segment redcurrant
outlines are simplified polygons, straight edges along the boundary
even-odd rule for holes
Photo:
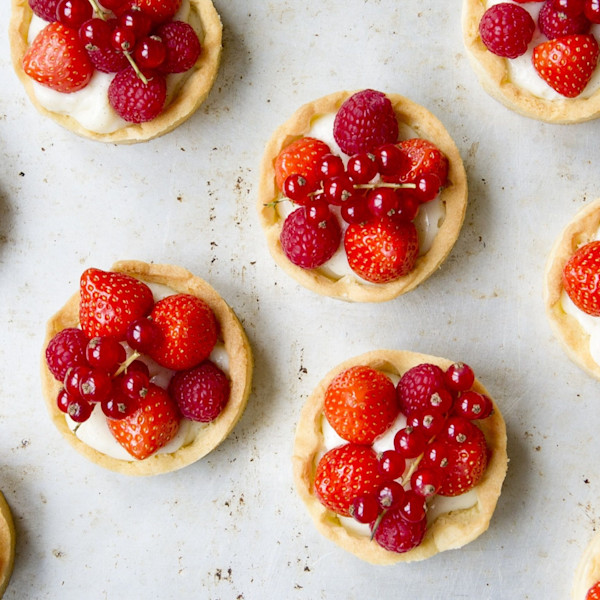
[[[412,490],[406,490],[402,502],[399,507],[400,512],[406,521],[413,522],[419,522],[426,516],[426,506],[424,497]]]
[[[378,466],[378,470],[389,479],[396,479],[402,476],[406,466],[406,462],[403,456],[394,450],[385,450],[379,458]]]
[[[370,523],[376,520],[380,511],[379,504],[375,496],[369,495],[362,495],[355,498],[350,509],[351,516],[360,523]]]
[[[95,337],[90,340],[86,348],[86,358],[90,366],[102,369],[112,374],[116,371],[121,363],[125,361],[126,357],[126,349],[114,338],[107,335],[102,337]]]
[[[373,215],[378,217],[391,216],[395,214],[399,205],[399,199],[394,189],[387,187],[378,187],[369,191],[367,195],[367,202],[369,210]]]
[[[461,362],[457,362],[449,366],[444,375],[446,385],[452,390],[459,391],[464,391],[470,389],[474,382],[475,378],[474,372],[469,365]]]
[[[443,475],[440,469],[429,467],[420,467],[411,475],[411,489],[419,495],[425,498],[428,498],[436,494],[442,483],[443,479]]]
[[[355,184],[366,184],[374,178],[378,171],[378,166],[374,155],[370,153],[361,153],[353,156],[349,159],[346,167],[346,171],[348,175]]]
[[[380,486],[376,492],[376,497],[380,507],[385,510],[393,508],[399,505],[404,499],[405,491],[401,484],[396,481],[392,480]]]
[[[396,433],[394,437],[394,446],[396,451],[402,456],[406,458],[415,458],[421,454],[424,451],[427,444],[427,439],[421,430],[410,426],[407,426]]]
[[[377,162],[379,171],[380,174],[386,176],[394,176],[405,170],[406,159],[401,149],[396,144],[385,144],[374,151],[375,158]]]
[[[322,180],[339,175],[343,175],[345,171],[343,162],[340,156],[333,154],[325,154],[318,163],[317,171],[320,175],[319,179]]]
[[[461,393],[454,405],[454,413],[467,419],[473,420],[486,418],[493,412],[493,404],[490,397],[472,390],[468,390]]]
[[[67,413],[72,420],[79,423],[83,422],[89,419],[91,415],[94,405],[80,398],[72,399],[68,406]]]
[[[128,327],[126,334],[126,340],[130,347],[142,353],[148,353],[153,349],[160,338],[160,331],[158,327],[152,320],[145,318],[141,318],[133,321]]]

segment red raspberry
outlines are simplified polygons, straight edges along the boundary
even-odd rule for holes
[[[194,421],[207,423],[213,421],[221,412],[229,399],[230,383],[224,372],[208,359],[196,367],[190,370],[177,372],[170,381],[168,391],[177,404],[181,413],[184,417]]]
[[[103,48],[86,48],[90,60],[95,68],[101,72],[110,73],[116,73],[128,67],[129,63],[124,53],[116,50],[111,45]]]
[[[584,14],[580,14],[575,16],[570,16],[554,6],[553,1],[547,1],[541,8],[538,19],[538,24],[541,32],[550,40],[560,37],[575,34],[586,34],[590,31],[591,24]]]
[[[479,30],[482,41],[489,51],[499,56],[507,58],[515,58],[525,53],[535,31],[535,23],[529,12],[519,5],[505,2],[491,6],[484,14],[479,25]]]
[[[48,22],[53,22],[57,20],[56,10],[60,0],[29,0],[29,5],[34,14]]]
[[[292,263],[305,269],[314,269],[326,262],[335,252],[338,248],[341,240],[341,229],[335,216],[330,213],[326,220],[316,223],[307,220],[305,207],[300,207],[293,212],[285,219],[280,237],[281,246],[286,256]]]
[[[153,120],[162,110],[166,97],[166,83],[165,76],[155,71],[148,70],[143,73],[148,81],[147,85],[139,78],[132,67],[128,67],[115,75],[108,89],[108,96],[110,104],[121,117],[128,122],[139,123]]]
[[[365,152],[372,152],[379,146],[389,143],[395,143],[398,138],[398,122],[390,100],[382,93],[371,89],[367,89],[356,93],[345,101],[336,114],[333,131],[334,137],[343,152],[349,155]]]
[[[193,67],[201,53],[202,48],[196,33],[192,27],[187,23],[180,21],[174,21],[161,25],[154,33],[160,37],[166,49],[166,57],[160,68],[160,72],[171,73],[179,73],[184,72]]]
[[[68,368],[80,365],[87,365],[86,354],[86,349],[89,339],[81,329],[75,328],[66,328],[55,335],[49,342],[45,352],[46,362],[49,369],[53,376],[59,381],[63,382]]]
[[[435,392],[445,388],[445,383],[444,373],[442,369],[436,365],[428,363],[422,363],[410,369],[404,373],[397,385],[397,392],[399,404],[402,412],[407,416],[419,411],[430,409],[431,405],[429,401],[431,397]]]
[[[416,547],[422,542],[426,529],[426,519],[422,519],[416,522],[410,522],[405,519],[399,507],[387,511],[383,516],[376,529],[374,537],[378,544],[387,550],[394,552],[401,553],[407,552]]]

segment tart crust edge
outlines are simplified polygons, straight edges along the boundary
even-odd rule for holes
[[[446,369],[453,361],[446,359],[402,350],[375,350],[347,360],[333,368],[320,382],[303,406],[297,427],[292,461],[295,487],[308,510],[318,531],[344,549],[365,561],[381,565],[422,560],[430,557],[442,551],[461,547],[476,538],[487,530],[500,495],[507,468],[508,460],[506,449],[506,428],[504,420],[496,404],[492,415],[478,424],[484,433],[490,451],[490,459],[482,480],[476,488],[477,502],[473,507],[440,515],[429,525],[423,541],[417,548],[402,554],[388,551],[367,538],[348,531],[341,523],[336,515],[324,507],[313,493],[317,456],[322,447],[322,432],[321,423],[324,394],[330,382],[340,372],[354,365],[367,365],[373,368],[401,374],[418,363],[430,362]],[[486,389],[476,379],[473,388],[489,396]]]
[[[102,453],[84,443],[69,429],[64,414],[57,408],[55,399],[61,385],[48,370],[45,360],[45,348],[52,337],[59,331],[67,327],[74,327],[78,324],[79,293],[74,294],[63,307],[48,321],[41,362],[41,377],[43,394],[51,420],[62,435],[77,451],[93,462],[107,469],[130,475],[150,476],[177,470],[195,462],[217,447],[231,432],[245,410],[252,385],[253,358],[249,341],[240,322],[232,309],[211,285],[182,267],[171,265],[129,261],[117,261],[110,270],[127,274],[144,281],[166,285],[178,293],[188,293],[201,298],[211,307],[220,325],[220,336],[223,340],[229,359],[230,398],[222,412],[215,420],[201,428],[194,440],[173,453],[167,454],[156,453],[143,460],[119,460]]]
[[[8,585],[13,570],[15,554],[16,536],[14,522],[9,506],[2,492],[0,492],[0,596],[1,598]]]
[[[275,180],[274,162],[280,151],[292,142],[308,132],[314,119],[320,115],[334,112],[356,91],[339,91],[309,102],[301,107],[284,123],[277,128],[266,146],[261,163],[257,207],[260,221],[266,237],[269,250],[276,263],[289,275],[303,286],[319,294],[344,300],[362,302],[383,302],[394,298],[413,289],[432,275],[447,257],[458,238],[466,212],[468,190],[466,173],[458,148],[441,122],[427,109],[398,94],[385,94],[391,101],[400,123],[409,126],[417,135],[435,143],[449,160],[448,186],[441,192],[446,211],[445,219],[429,251],[418,258],[414,269],[407,275],[389,283],[381,284],[360,283],[354,276],[345,276],[339,279],[330,278],[317,269],[307,270],[292,264],[284,254],[279,241],[283,220],[273,206],[269,206],[279,195]]]

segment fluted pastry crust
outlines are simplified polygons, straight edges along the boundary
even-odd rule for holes
[[[15,553],[15,543],[16,537],[14,523],[10,509],[3,494],[0,491],[0,598],[2,596],[7,587],[13,570]]]
[[[467,179],[462,160],[454,142],[440,121],[425,108],[398,94],[386,94],[392,103],[399,122],[413,130],[417,135],[434,143],[447,156],[449,163],[448,185],[442,192],[441,197],[446,213],[445,219],[429,251],[417,259],[415,267],[410,273],[392,282],[383,284],[370,284],[359,281],[357,277],[350,275],[339,278],[331,278],[318,269],[306,270],[291,263],[284,254],[279,240],[284,220],[273,205],[269,205],[280,196],[275,181],[274,162],[281,150],[297,139],[306,135],[315,119],[319,116],[336,112],[344,101],[355,92],[339,91],[306,104],[297,110],[292,117],[276,130],[267,145],[262,159],[257,208],[270,251],[276,263],[304,287],[320,294],[350,301],[367,302],[387,301],[411,290],[428,278],[444,261],[459,236],[466,210],[467,200]]]
[[[61,386],[48,370],[43,353],[41,369],[43,391],[49,413],[54,424],[60,432],[75,449],[92,461],[107,469],[130,475],[154,475],[180,469],[198,460],[210,452],[227,437],[243,413],[251,390],[253,362],[251,348],[243,328],[235,314],[222,297],[205,281],[179,266],[151,264],[138,261],[119,261],[113,265],[112,270],[130,275],[146,282],[166,285],[176,293],[192,294],[204,300],[212,309],[220,326],[220,335],[229,358],[230,398],[223,411],[215,420],[201,428],[193,441],[170,454],[157,453],[143,460],[120,460],[104,454],[87,445],[74,435],[69,428],[64,415],[56,406],[56,396]],[[77,326],[80,294],[76,293],[48,322],[44,350],[52,337],[64,328]]]
[[[493,415],[477,423],[484,433],[490,453],[489,463],[481,481],[476,488],[477,502],[473,507],[439,515],[428,527],[423,541],[417,548],[403,554],[388,551],[367,537],[353,533],[344,527],[336,514],[324,507],[314,494],[314,482],[318,457],[323,452],[322,412],[325,392],[329,384],[336,375],[352,366],[363,365],[400,376],[409,369],[421,363],[433,363],[445,369],[453,362],[447,359],[405,351],[391,350],[376,350],[350,359],[338,365],[323,378],[303,407],[297,427],[293,455],[293,472],[296,489],[306,505],[319,532],[346,550],[368,562],[379,565],[424,560],[442,551],[461,547],[476,538],[487,530],[498,500],[507,469],[506,436],[505,422],[495,403]],[[475,381],[473,389],[490,396],[480,382]]]
[[[9,36],[13,66],[31,101],[40,113],[52,119],[64,127],[81,136],[102,142],[119,143],[133,143],[146,141],[169,132],[189,118],[206,99],[215,81],[219,68],[222,44],[222,25],[220,17],[210,0],[189,0],[191,8],[200,18],[203,34],[201,39],[202,51],[196,63],[192,68],[180,90],[159,116],[148,122],[128,125],[111,133],[99,133],[88,130],[72,117],[48,110],[39,103],[34,92],[32,79],[23,72],[22,61],[28,46],[27,39],[30,23],[33,15],[27,0],[12,0],[12,10],[9,28]]]

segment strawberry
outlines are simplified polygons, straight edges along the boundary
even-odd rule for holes
[[[332,257],[340,245],[341,237],[341,231],[339,223],[333,214],[328,214],[324,221],[314,222],[307,218],[307,212],[303,206],[286,216],[280,236],[280,241],[283,252],[292,263],[305,269],[313,269],[319,267]]]
[[[330,425],[345,440],[360,444],[371,444],[392,425],[399,412],[394,385],[386,375],[366,366],[354,366],[338,374],[330,383],[325,393],[324,404],[324,413]]]
[[[112,336],[119,340],[125,340],[127,328],[132,321],[145,316],[149,313],[154,303],[152,292],[148,286],[143,282],[123,273],[108,272],[93,268],[89,268],[82,273],[80,280],[80,297],[79,316],[81,329],[91,338],[99,336]]]
[[[87,365],[86,353],[86,349],[89,339],[81,329],[75,328],[66,328],[57,333],[49,342],[46,348],[45,353],[46,363],[54,378],[62,382],[69,368],[79,365]]]
[[[160,114],[165,104],[167,91],[165,75],[153,70],[143,70],[147,82],[143,81],[136,73],[133,67],[128,67],[116,74],[109,85],[108,94],[109,103],[124,120],[133,123],[140,123],[150,121]]]
[[[572,98],[578,96],[587,85],[596,67],[600,53],[600,49],[596,40],[592,35],[583,35],[575,34],[542,43],[534,48],[532,58],[535,69],[540,77],[557,92],[565,97]]]
[[[314,187],[319,182],[320,176],[318,171],[319,163],[322,157],[331,152],[329,146],[324,142],[315,138],[309,137],[304,137],[293,142],[282,150],[277,157],[274,163],[276,183],[279,189],[282,190],[285,180],[289,175],[296,174],[302,175],[306,180],[308,185]]]
[[[180,418],[176,405],[164,389],[150,382],[146,396],[139,400],[139,405],[136,411],[121,419],[107,419],[108,427],[118,443],[128,451],[130,455],[139,460],[143,460],[167,444],[176,434],[179,428]]]
[[[401,173],[392,177],[385,177],[385,181],[390,181],[396,183],[404,183],[413,182],[425,174],[435,174],[439,179],[442,186],[446,186],[449,166],[446,156],[439,150],[435,144],[423,138],[411,138],[400,142],[399,141],[398,146],[402,152],[404,159],[404,166],[401,170]]]
[[[448,460],[448,464],[444,469],[444,477],[437,493],[443,496],[457,496],[470,490],[479,483],[485,472],[488,461],[488,450],[484,435],[478,427],[473,426],[464,442],[452,441],[445,442]],[[428,466],[427,460],[423,459],[421,467]]]
[[[64,93],[69,93],[77,91],[83,88],[89,83],[94,70],[83,44],[79,38],[76,31],[57,21],[49,24],[39,32],[25,53],[22,63],[25,73],[39,83],[54,90]]]
[[[394,508],[385,512],[377,525],[374,535],[375,541],[385,549],[393,552],[402,553],[409,551],[418,546],[422,541],[425,534],[427,522],[425,518],[415,522],[408,522],[402,514],[400,508]]]
[[[443,370],[436,365],[428,363],[423,363],[411,368],[403,374],[397,385],[397,393],[400,410],[408,416],[418,412],[423,412],[432,408],[431,399],[434,394],[445,388],[445,375]]]
[[[374,493],[384,480],[378,469],[378,459],[375,451],[369,446],[348,443],[331,449],[322,456],[317,466],[315,477],[315,492],[321,503],[330,510],[344,516],[350,516],[350,510],[355,497]]]
[[[562,277],[563,286],[569,297],[580,310],[592,316],[600,316],[600,241],[594,241],[580,247],[564,266]]]
[[[386,283],[397,279],[409,273],[414,267],[419,249],[418,235],[414,223],[386,216],[375,218],[364,224],[349,224],[344,237],[344,247],[350,267],[360,277],[372,283]]]
[[[368,89],[356,93],[346,99],[339,109],[334,120],[333,133],[335,140],[343,152],[350,155],[366,152],[372,152],[378,147],[388,143],[395,143],[398,139],[398,123],[391,101],[381,92]]]
[[[164,367],[175,370],[181,370],[190,369],[209,357],[217,341],[218,333],[218,323],[212,310],[208,304],[199,298],[188,294],[175,294],[166,297],[156,303],[150,315],[160,332],[159,339],[149,353],[154,360]]]
[[[586,595],[585,600],[600,600],[600,581],[598,581],[587,591]]]
[[[170,381],[168,389],[170,394],[177,404],[182,415],[191,420],[201,422],[211,422],[221,413],[229,398],[230,384],[226,374],[210,360],[206,360],[196,367],[190,370],[177,372]]]

